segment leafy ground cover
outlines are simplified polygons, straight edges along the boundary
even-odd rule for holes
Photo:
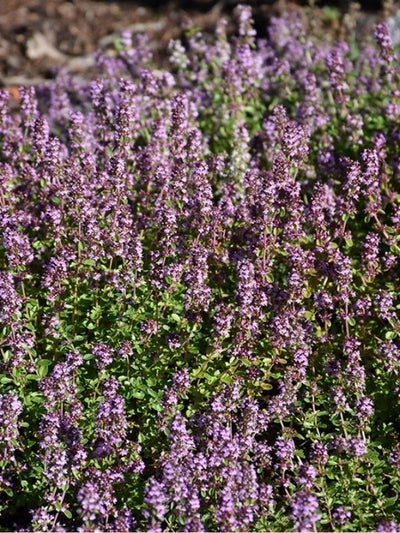
[[[122,34],[113,56],[97,53],[98,77],[87,82],[62,74],[50,86],[20,89],[20,112],[9,113],[6,90],[0,93],[0,170],[1,188],[0,309],[2,365],[0,404],[1,530],[158,531],[396,531],[400,530],[399,350],[400,118],[399,68],[385,23],[363,42],[318,40],[307,31],[297,11],[271,20],[267,39],[256,41],[249,8],[238,9],[237,35],[228,40],[222,20],[212,41],[204,38],[198,28],[189,27],[183,40],[170,43],[170,70],[155,69],[145,38],[134,44],[128,31]]]

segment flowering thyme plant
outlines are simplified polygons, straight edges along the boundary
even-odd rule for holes
[[[36,91],[21,87],[20,112],[11,114],[5,90],[0,92],[0,314],[2,369],[0,380],[0,525],[3,530],[69,531],[325,531],[400,531],[399,319],[400,193],[400,71],[385,23],[355,50],[353,41],[318,42],[296,11],[270,21],[267,40],[257,40],[248,7],[239,7],[237,35],[229,38],[222,20],[211,43],[198,30],[188,29],[185,42],[170,43],[170,71],[155,69],[145,38],[136,43],[124,32],[113,56],[97,54],[99,77],[82,83],[61,73],[55,82]]]

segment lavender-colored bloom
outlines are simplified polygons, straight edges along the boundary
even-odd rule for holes
[[[69,366],[67,362],[59,362],[54,367],[50,375],[45,377],[40,380],[39,387],[45,396],[47,405],[52,408],[56,407],[59,402],[63,402],[65,400],[70,401],[74,400],[75,388],[71,378],[71,372],[73,368]]]
[[[306,489],[311,489],[311,488],[316,477],[316,473],[315,468],[310,464],[304,463],[300,466],[298,474],[296,478],[296,482],[300,484],[303,484]]]
[[[354,437],[350,440],[348,448],[351,453],[354,454],[355,457],[359,457],[366,454],[368,450],[367,447],[365,440],[359,437]]]
[[[221,531],[235,531],[239,525],[236,519],[234,509],[235,504],[231,489],[228,485],[220,496],[218,503],[218,507],[216,513],[216,517],[219,527]]]
[[[295,445],[293,439],[289,438],[284,438],[279,436],[276,441],[274,446],[275,454],[279,462],[279,466],[282,468],[287,468],[292,465],[292,461],[294,456]]]
[[[92,354],[94,355],[96,364],[100,370],[104,370],[106,366],[112,363],[113,360],[111,348],[102,342],[98,342],[92,346]]]
[[[312,444],[310,452],[310,460],[320,466],[324,466],[327,463],[328,459],[328,451],[326,445],[319,441],[316,441],[312,443]]]
[[[98,456],[106,455],[122,444],[126,439],[127,424],[124,401],[123,397],[116,393],[118,385],[114,377],[104,380],[102,385],[104,398],[100,403],[97,409],[95,417],[95,435],[97,439],[95,446],[95,454]]]
[[[2,271],[0,274],[0,322],[7,324],[13,324],[15,317],[20,316],[20,307],[22,299],[16,290],[13,275],[9,272]]]
[[[398,262],[398,258],[393,254],[386,251],[383,255],[382,260],[383,268],[387,271],[392,269],[396,266]]]
[[[236,15],[238,19],[238,24],[239,26],[238,33],[240,37],[247,40],[251,43],[254,39],[256,32],[253,27],[253,23],[251,10],[249,6],[243,5],[239,5],[236,11]]]
[[[304,127],[295,123],[294,121],[288,121],[285,127],[282,142],[284,151],[288,157],[295,161],[301,161],[306,158],[308,151],[308,133]]]
[[[259,490],[258,501],[260,506],[269,510],[272,509],[274,502],[273,492],[273,488],[271,485],[263,484],[259,484]]]
[[[42,506],[31,511],[32,517],[32,525],[34,530],[41,531],[67,531],[58,524],[55,529],[53,526],[54,522],[54,515],[49,510],[46,506]]]
[[[140,330],[144,333],[149,337],[157,333],[158,329],[158,325],[156,321],[152,319],[151,319],[144,321],[140,326]]]
[[[169,58],[171,63],[178,68],[183,71],[188,67],[189,63],[189,58],[187,57],[186,50],[182,44],[182,42],[178,40],[171,40],[169,44]]]
[[[76,351],[72,351],[67,353],[66,358],[66,363],[70,370],[74,370],[76,369],[83,364],[83,359],[81,355]]]
[[[338,386],[336,386],[332,388],[331,393],[331,397],[333,402],[335,406],[335,410],[338,412],[341,412],[349,408],[349,405],[346,396],[345,392],[342,387]]]
[[[390,453],[390,463],[393,468],[398,471],[400,471],[400,445],[397,444],[394,448]]]
[[[363,392],[365,387],[366,372],[362,362],[359,348],[360,346],[360,341],[354,337],[348,337],[344,344],[344,352],[347,357],[346,376],[346,382],[352,392]]]
[[[374,277],[378,272],[379,250],[379,243],[380,245],[379,237],[376,233],[370,232],[366,236],[364,241],[362,245],[362,260],[367,277]]]
[[[377,150],[373,149],[367,149],[362,152],[362,158],[364,165],[364,170],[362,174],[362,194],[367,200],[367,204],[365,210],[366,213],[373,216],[377,214],[382,204],[382,199],[379,182],[379,173],[381,164]]]
[[[127,532],[132,531],[135,525],[135,521],[132,516],[132,512],[125,506],[120,510],[119,510],[115,519],[113,523],[113,531],[120,532]]]
[[[195,163],[192,173],[193,186],[194,190],[193,198],[189,202],[194,218],[193,225],[195,230],[202,234],[208,232],[209,228],[208,222],[212,213],[213,203],[213,196],[211,186],[208,175],[208,169],[206,164],[202,161]]]
[[[114,485],[122,482],[122,477],[121,473],[118,469],[111,467],[102,471],[90,466],[85,473],[85,479],[79,489],[77,494],[78,512],[85,526],[78,531],[92,530],[99,529],[104,530],[107,523],[112,522],[114,518],[118,517],[118,511],[116,507],[117,500]]]
[[[344,64],[342,52],[338,46],[334,48],[334,49],[330,55],[326,58],[326,62],[329,70],[331,83],[335,98],[336,101],[339,105],[348,100],[348,90],[349,90],[346,78],[345,66]]]
[[[366,297],[360,297],[355,303],[353,308],[357,316],[371,316],[371,312],[372,304],[371,298],[368,296],[364,296]]]
[[[20,105],[24,120],[25,126],[32,127],[36,118],[38,117],[38,104],[35,93],[35,88],[32,86],[28,87],[20,87],[19,92],[21,100],[21,104]]]
[[[185,369],[178,370],[174,375],[172,379],[173,381],[173,387],[176,392],[180,395],[183,395],[189,387],[190,384],[189,373],[188,369],[184,368]]]
[[[394,74],[394,69],[393,64],[395,60],[393,45],[389,30],[387,24],[384,22],[380,22],[382,23],[377,24],[375,31],[375,37],[379,45],[382,64],[387,74],[392,75]]]
[[[67,263],[63,257],[52,257],[44,268],[44,274],[41,283],[47,290],[47,298],[50,302],[54,302],[56,298],[64,292],[63,282],[66,280],[68,270]]]
[[[378,346],[378,352],[383,360],[383,364],[386,371],[392,372],[399,366],[400,362],[400,350],[398,346],[391,340],[382,342]]]
[[[311,349],[305,346],[296,349],[292,356],[294,365],[294,371],[297,375],[298,381],[304,382],[308,366],[308,362],[311,351]]]
[[[353,279],[353,275],[351,265],[351,260],[348,256],[338,253],[335,267],[337,278],[340,288],[340,296],[344,302],[348,302],[350,298],[350,289]]]
[[[394,306],[393,297],[390,292],[379,289],[375,297],[375,301],[378,312],[379,318],[391,322],[396,320],[396,313],[394,310]]]
[[[303,532],[313,530],[314,526],[321,518],[317,512],[318,508],[318,499],[305,489],[295,494],[291,502],[291,509],[290,516],[294,522],[295,531]]]
[[[90,481],[86,481],[81,487],[78,492],[77,499],[79,506],[79,511],[84,521],[91,521],[95,520],[97,514],[106,514],[106,508],[97,488],[95,484]]]
[[[256,285],[254,266],[249,260],[243,260],[238,266],[238,273],[237,296],[240,312],[241,314],[251,316],[253,312],[253,302],[256,296],[257,284]]]
[[[233,319],[233,315],[229,307],[222,304],[216,306],[215,314],[213,320],[213,334],[218,338],[225,338],[228,336],[231,324]]]
[[[394,521],[388,520],[381,520],[376,526],[375,531],[382,533],[397,533],[400,529],[400,524]]]
[[[194,313],[207,310],[210,301],[211,293],[211,288],[207,285],[208,269],[207,259],[208,257],[208,253],[204,246],[199,244],[192,247],[190,254],[189,264],[184,276],[187,289],[185,300],[186,306]]]
[[[348,442],[343,435],[335,435],[334,436],[333,435],[329,444],[329,450],[331,450],[340,455],[344,454],[344,452],[346,452],[348,448]]]
[[[22,267],[26,267],[33,259],[33,255],[30,243],[28,237],[24,235],[19,231],[10,228],[6,228],[3,233],[3,245],[6,251],[6,255],[11,268]]]
[[[154,512],[155,519],[162,520],[166,512],[165,501],[166,501],[166,497],[163,491],[163,485],[154,478],[151,478],[146,487],[145,490],[144,500],[143,500],[147,507],[143,512],[145,517],[151,517]]]
[[[131,342],[128,340],[123,340],[120,345],[120,346],[117,351],[118,355],[119,355],[124,359],[128,360],[133,351],[132,348]]]
[[[49,125],[47,121],[44,117],[38,117],[35,121],[33,126],[32,141],[32,146],[37,153],[43,158],[47,155],[47,152],[50,138],[50,130]]]
[[[371,399],[363,395],[357,400],[356,405],[357,415],[360,420],[368,419],[371,415],[373,412],[373,403]]]
[[[379,156],[377,150],[373,149],[365,149],[362,153],[362,160],[364,164],[363,180],[366,184],[371,186],[377,176],[379,172],[380,166]]]
[[[187,369],[181,369],[175,373],[172,379],[172,386],[164,388],[164,391],[160,403],[162,410],[159,414],[159,419],[160,427],[164,429],[165,427],[165,423],[178,405],[178,401],[186,392],[190,385],[189,373]]]
[[[19,426],[18,418],[22,412],[22,405],[17,395],[12,392],[8,392],[0,395],[0,446],[2,458],[7,461],[13,460],[15,450],[18,444]]]
[[[351,513],[348,509],[347,511],[343,506],[337,506],[332,512],[332,516],[334,520],[338,522],[342,525],[349,521],[351,517]]]

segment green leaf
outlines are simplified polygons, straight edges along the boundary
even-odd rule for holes
[[[12,383],[14,380],[11,378],[7,376],[0,376],[0,382],[1,384]]]
[[[387,508],[391,507],[397,502],[398,498],[397,496],[392,496],[394,497],[386,498],[384,500],[384,507]]]
[[[47,359],[40,359],[37,363],[37,368],[39,375],[41,378],[45,377],[48,373],[48,369],[49,367],[52,363],[52,361]]]

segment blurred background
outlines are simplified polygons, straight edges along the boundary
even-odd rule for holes
[[[228,30],[234,28],[233,17],[234,8],[239,3],[235,0],[172,0],[168,1],[152,0],[141,1],[125,0],[0,0],[0,87],[5,87],[13,97],[18,98],[18,85],[37,84],[53,77],[59,68],[78,76],[86,77],[92,74],[94,63],[93,54],[96,50],[111,47],[122,30],[127,29],[134,34],[146,34],[156,59],[161,62],[165,59],[169,40],[180,37],[183,27],[190,22],[212,35],[217,20],[222,16],[228,19]],[[257,31],[260,37],[266,37],[269,18],[291,9],[302,9],[306,17],[320,17],[325,29],[338,37],[351,26],[363,32],[367,24],[372,24],[384,15],[392,17],[392,26],[400,28],[399,4],[391,2],[383,4],[377,0],[363,0],[359,5],[343,0],[310,0],[312,4],[298,0],[291,2],[284,0],[248,0],[252,7]]]

